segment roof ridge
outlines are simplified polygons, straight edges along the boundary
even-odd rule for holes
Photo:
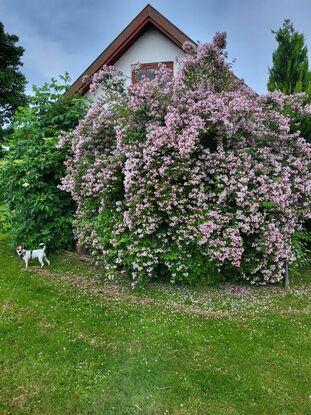
[[[79,92],[84,93],[89,89],[90,81],[84,82],[85,77],[91,78],[104,64],[113,65],[118,59],[144,32],[150,25],[152,25],[179,47],[182,48],[183,42],[189,41],[196,43],[150,4],[148,3],[120,33],[86,69],[76,80],[66,94],[71,95]]]

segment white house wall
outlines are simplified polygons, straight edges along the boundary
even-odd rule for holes
[[[125,76],[128,86],[131,82],[132,65],[138,63],[148,63],[170,61],[174,61],[174,74],[178,67],[178,59],[180,59],[184,56],[184,52],[176,45],[155,28],[150,28],[124,53],[114,65],[116,67],[120,69]],[[93,96],[89,91],[85,94],[88,96]]]

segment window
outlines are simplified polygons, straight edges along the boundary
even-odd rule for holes
[[[158,66],[160,63],[165,65],[168,68],[173,71],[173,63],[172,61],[168,61],[166,62],[165,62],[144,63],[140,65],[140,69],[136,70],[132,69],[132,84],[134,84],[140,81],[144,77],[149,78],[147,79],[152,79],[155,77],[155,73],[158,68]]]

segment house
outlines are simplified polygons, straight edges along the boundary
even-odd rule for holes
[[[182,58],[184,54],[182,47],[185,41],[190,41],[195,43],[184,33],[149,4],[131,21],[131,22],[119,35],[95,60],[79,77],[72,85],[68,94],[79,93],[88,96],[93,96],[89,90],[90,78],[104,65],[112,65],[120,69],[126,78],[128,84],[137,82],[144,75],[150,78],[154,77],[154,72],[159,63],[163,63],[175,73],[178,67],[178,60]],[[142,65],[139,71],[132,70],[138,62]]]

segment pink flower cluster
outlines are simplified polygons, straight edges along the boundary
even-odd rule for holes
[[[225,34],[216,34],[213,42],[201,45],[185,44],[186,55],[175,78],[161,65],[154,80],[145,79],[127,89],[120,79],[120,74],[112,68],[105,68],[93,78],[92,89],[102,87],[102,95],[71,135],[62,138],[62,144],[67,141],[71,142],[71,153],[66,163],[67,174],[62,183],[62,188],[70,192],[77,203],[75,230],[78,240],[89,248],[97,261],[102,263],[112,274],[117,269],[131,272],[133,284],[156,276],[164,270],[169,273],[172,281],[183,280],[192,281],[206,275],[209,264],[229,277],[233,272],[254,283],[276,282],[283,278],[285,261],[293,260],[291,240],[293,234],[310,214],[310,147],[298,132],[291,132],[290,111],[308,114],[302,94],[286,97],[279,93],[258,96],[232,74],[225,49],[226,39]]]

